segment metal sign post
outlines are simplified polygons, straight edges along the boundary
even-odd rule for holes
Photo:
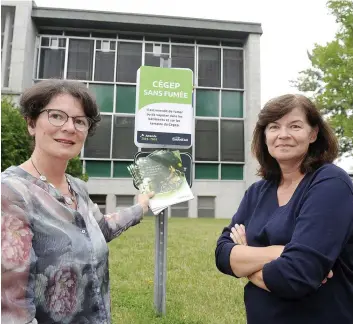
[[[158,314],[166,315],[166,290],[167,268],[167,229],[168,213],[167,215],[168,208],[167,208],[157,215],[155,219],[155,231],[156,235],[155,240],[155,267],[154,290],[154,302],[155,308]],[[160,60],[160,67],[164,67],[165,60],[161,55]],[[171,62],[170,58],[167,58],[167,67],[170,68],[171,66]]]
[[[166,282],[167,270],[166,272],[167,264],[167,222],[168,218],[167,208],[164,210],[155,217],[155,231],[156,235],[155,244],[155,265],[154,288],[154,303],[157,313],[165,315],[166,311]]]
[[[166,298],[167,256],[167,223],[168,219],[167,208],[159,214],[155,216],[155,231],[156,235],[155,244],[155,263],[154,286],[154,303],[157,313],[165,315],[166,311]],[[186,179],[190,187],[192,187],[192,167],[193,167],[191,154],[182,152],[180,154]],[[148,156],[151,152],[139,152],[135,154],[134,159],[135,163],[138,158]],[[138,189],[137,185],[134,183],[135,188]]]

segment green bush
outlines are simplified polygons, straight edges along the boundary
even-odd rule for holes
[[[27,125],[24,119],[10,97],[3,96],[1,100],[1,172],[13,165],[19,165],[29,159],[32,153],[32,140],[28,133]],[[78,156],[69,161],[66,172],[71,175],[85,181],[89,180],[87,174],[82,174],[82,164]]]

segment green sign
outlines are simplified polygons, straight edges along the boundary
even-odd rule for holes
[[[192,145],[192,138],[194,126],[193,117],[192,99],[193,81],[193,72],[189,69],[165,68],[142,66],[137,73],[136,109],[135,122],[135,145],[142,148],[155,147],[188,148]]]

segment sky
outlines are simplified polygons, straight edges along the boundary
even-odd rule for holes
[[[198,0],[180,0],[173,2],[154,0],[143,1],[139,0],[101,0],[97,1],[75,0],[63,0],[59,1],[45,0],[35,0],[38,7],[55,7],[103,11],[124,12],[198,18],[260,23],[263,30],[261,38],[261,99],[262,105],[273,97],[286,93],[294,93],[299,92],[290,85],[290,80],[295,80],[299,72],[310,66],[306,51],[311,51],[316,43],[322,45],[332,40],[337,32],[338,26],[326,6],[327,0],[220,0],[207,2]],[[353,162],[343,161],[343,168],[353,168]]]

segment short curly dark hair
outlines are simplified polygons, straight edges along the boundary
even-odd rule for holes
[[[269,154],[266,142],[265,129],[268,124],[277,120],[289,113],[295,108],[299,108],[303,110],[306,116],[308,122],[311,127],[318,127],[318,133],[316,141],[310,144],[308,151],[301,165],[301,172],[304,174],[314,171],[326,163],[331,163],[338,157],[338,143],[333,131],[327,122],[323,118],[316,106],[311,100],[303,95],[297,94],[287,94],[272,99],[266,103],[264,107],[260,112],[258,116],[258,120],[254,130],[252,144],[252,152],[257,159],[260,165],[258,172],[259,176],[266,180],[270,180],[279,181],[281,177],[281,171],[278,162]]]
[[[20,102],[21,113],[26,120],[31,120],[35,121],[44,107],[48,105],[51,100],[56,96],[65,93],[69,94],[80,101],[83,107],[86,116],[92,120],[92,124],[88,132],[89,136],[93,135],[97,126],[97,124],[101,119],[99,110],[95,98],[89,91],[84,84],[76,81],[72,81],[56,79],[47,79],[49,80],[44,80],[37,83],[25,90],[21,97]]]

